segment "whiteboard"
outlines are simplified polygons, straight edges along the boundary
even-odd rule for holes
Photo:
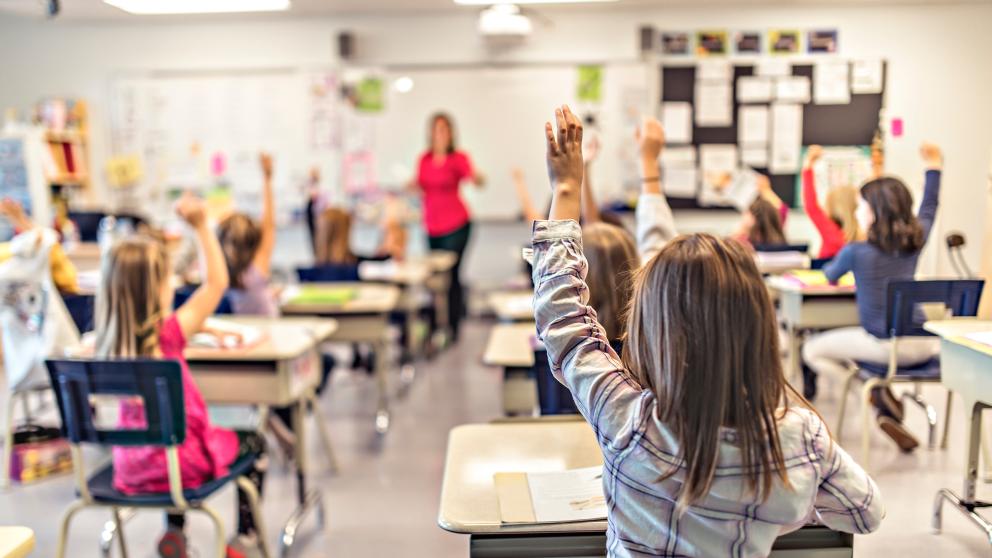
[[[577,114],[596,113],[602,150],[593,170],[593,184],[600,201],[624,197],[624,187],[637,186],[636,150],[634,130],[643,113],[651,109],[647,85],[650,74],[642,63],[605,65],[602,98],[599,103],[579,103],[576,99],[578,70],[571,64],[540,66],[481,68],[457,67],[390,71],[385,73],[387,88],[385,110],[375,119],[374,152],[377,179],[381,185],[397,187],[413,177],[419,157],[427,148],[427,126],[430,115],[442,109],[454,118],[458,146],[471,156],[477,169],[487,177],[487,183],[481,190],[467,184],[461,189],[474,217],[485,219],[505,219],[517,217],[521,211],[511,179],[512,168],[523,169],[536,209],[543,211],[550,196],[545,159],[544,123],[553,118],[553,108],[567,102]],[[402,93],[391,85],[400,77],[412,78],[414,86],[410,92]]]

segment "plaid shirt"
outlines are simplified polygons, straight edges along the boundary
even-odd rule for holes
[[[608,504],[607,550],[610,557],[664,556],[747,557],[768,555],[776,538],[813,521],[844,532],[866,533],[877,529],[884,513],[878,487],[860,466],[831,439],[825,426],[814,413],[802,408],[791,408],[779,422],[779,433],[791,490],[776,479],[769,497],[763,501],[746,491],[735,430],[723,428],[715,477],[708,496],[677,515],[676,502],[686,476],[674,431],[658,419],[655,393],[641,387],[625,369],[609,344],[592,308],[587,306],[588,290],[584,280],[588,266],[583,254],[580,227],[573,221],[538,221],[533,230],[535,306],[538,333],[547,348],[552,372],[572,393],[580,411],[593,428],[604,456],[604,490]],[[658,480],[674,468],[677,472],[663,481]]]

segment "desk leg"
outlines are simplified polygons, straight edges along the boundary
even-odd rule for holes
[[[992,524],[979,514],[977,510],[992,506],[992,504],[976,500],[976,482],[977,484],[982,428],[982,411],[990,406],[979,402],[973,402],[970,420],[968,427],[968,442],[966,468],[963,490],[964,497],[960,498],[949,489],[941,489],[936,496],[934,506],[932,525],[934,531],[940,533],[942,526],[942,509],[944,501],[950,502],[976,525],[984,531],[988,540],[992,545]]]
[[[310,391],[307,400],[312,415],[317,426],[320,437],[328,462],[329,467],[332,473],[336,474],[339,470],[336,456],[323,414],[318,405],[318,401],[314,392]]]
[[[787,324],[787,331],[789,355],[788,364],[788,376],[787,380],[795,386],[798,381],[802,378],[801,361],[801,335],[797,328],[791,324]],[[799,389],[803,389],[800,384]]]
[[[385,434],[389,430],[391,416],[390,418],[388,387],[388,370],[385,357],[387,349],[387,344],[385,339],[381,339],[375,343],[375,352],[377,356],[375,364],[375,372],[378,394],[377,408],[375,422],[375,429],[378,434]]]
[[[408,288],[405,294],[406,298],[406,342],[404,363],[401,367],[401,372],[400,376],[403,387],[407,387],[414,381],[416,374],[416,364],[419,354],[416,337],[416,324],[419,317],[414,289]]]
[[[324,512],[322,496],[318,490],[313,489],[307,490],[306,483],[306,477],[308,469],[306,445],[305,416],[307,404],[307,399],[302,399],[294,404],[292,418],[297,439],[295,449],[297,473],[297,487],[299,504],[284,526],[280,538],[280,556],[285,558],[295,542],[299,527],[308,514],[315,509],[317,513],[317,524],[322,529],[324,525]]]

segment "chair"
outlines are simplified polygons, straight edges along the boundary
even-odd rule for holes
[[[84,334],[94,330],[94,310],[95,296],[87,294],[73,295],[63,295],[63,301],[70,315],[80,334]]]
[[[175,512],[198,511],[207,515],[216,527],[216,558],[225,558],[226,542],[223,523],[219,515],[205,504],[206,499],[233,481],[247,494],[260,536],[263,554],[269,556],[264,536],[265,531],[258,505],[258,494],[252,482],[243,475],[250,471],[255,455],[244,456],[233,463],[227,476],[215,479],[195,489],[182,489],[178,448],[187,435],[180,364],[175,361],[151,359],[128,360],[50,360],[46,363],[61,415],[63,432],[70,442],[78,499],[64,512],[59,533],[56,557],[64,557],[69,526],[74,515],[82,509],[90,507],[110,508],[115,522],[120,554],[126,558],[127,553],[122,524],[122,508],[144,508]],[[163,446],[167,457],[170,492],[166,493],[127,495],[113,489],[113,466],[108,464],[87,479],[81,448],[82,442],[104,446]],[[109,397],[142,397],[148,429],[107,430],[94,422],[93,403]]]
[[[304,268],[297,268],[297,273],[298,277],[301,282],[356,282],[360,280],[357,264],[325,264],[319,266]]]
[[[943,305],[944,312],[956,317],[976,316],[984,280],[937,280],[933,281],[895,281],[888,284],[887,299],[887,330],[891,345],[889,362],[885,364],[857,362],[845,380],[842,395],[836,434],[840,440],[845,414],[847,397],[855,378],[863,382],[861,391],[862,407],[862,461],[868,467],[870,440],[870,402],[872,390],[876,388],[884,388],[896,383],[909,383],[913,385],[913,393],[902,395],[926,412],[929,425],[928,434],[928,444],[931,450],[935,445],[936,423],[936,410],[920,396],[920,383],[940,383],[940,358],[936,356],[928,361],[900,368],[897,359],[898,344],[901,338],[912,337],[933,337],[922,327],[926,319],[924,306]],[[948,390],[941,449],[946,448],[952,395]]]

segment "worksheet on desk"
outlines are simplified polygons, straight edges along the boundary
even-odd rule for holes
[[[528,473],[527,477],[535,518],[538,523],[551,523],[599,520],[606,519],[607,511],[602,482],[602,465],[585,468],[554,472]]]

